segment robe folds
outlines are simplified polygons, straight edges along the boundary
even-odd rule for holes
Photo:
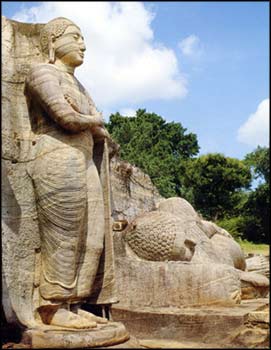
[[[32,67],[26,79],[25,90],[32,129],[36,137],[33,143],[28,170],[33,182],[36,199],[41,245],[40,256],[36,265],[40,298],[40,305],[52,303],[87,301],[94,303],[105,304],[116,302],[114,294],[114,269],[112,236],[111,231],[108,151],[106,140],[96,144],[90,129],[80,123],[80,117],[97,114],[94,103],[82,85],[73,75],[61,70],[52,64],[39,64]]]

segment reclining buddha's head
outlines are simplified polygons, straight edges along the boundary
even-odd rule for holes
[[[191,261],[195,250],[196,243],[188,237],[186,233],[182,228],[182,222],[174,215],[157,211],[153,211],[139,216],[128,226],[124,232],[124,238],[131,250],[139,257],[147,260],[158,261],[168,261],[172,260],[179,261]]]

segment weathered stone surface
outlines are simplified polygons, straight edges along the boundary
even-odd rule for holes
[[[164,199],[160,201],[157,205],[158,210],[163,212],[170,213],[178,217],[183,223],[191,221],[200,221],[201,219],[200,217],[189,202],[182,198],[176,197],[171,197],[173,198]]]
[[[211,238],[216,234],[219,234],[226,237],[233,239],[229,232],[228,232],[224,229],[220,227],[211,221],[201,220],[200,223],[200,225],[203,230],[208,237]]]
[[[114,271],[109,171],[109,136],[105,129],[102,117],[84,88],[74,76],[74,69],[83,63],[84,41],[79,27],[69,20],[61,17],[42,25],[25,24],[3,18],[3,96],[2,104],[3,140],[2,162],[3,166],[3,230],[2,237],[3,251],[4,309],[7,322],[15,322],[29,329],[24,334],[31,334],[31,344],[35,347],[91,347],[106,344],[115,344],[128,338],[124,325],[111,323],[106,319],[80,309],[82,303],[109,305],[117,301],[114,286]],[[56,332],[47,326],[58,327]],[[83,332],[74,334],[71,329]]]
[[[37,349],[48,348],[84,348],[106,346],[123,342],[129,339],[129,335],[122,323],[114,322],[103,325],[99,325],[95,328],[87,331],[79,330],[78,331],[72,330],[65,330],[61,329],[57,330],[38,330],[32,329],[28,330],[24,333],[22,343],[25,344],[29,344],[33,348]]]
[[[258,311],[250,312],[248,316],[247,322],[249,323],[256,324],[262,324],[264,327],[266,324],[267,328],[270,322],[270,317],[269,310],[264,310],[266,311]]]
[[[152,183],[148,175],[142,172],[139,168],[132,165],[115,157],[111,161],[111,177],[112,199],[112,210],[114,221],[125,219],[129,221],[133,220],[136,216],[152,210],[156,207],[156,203],[163,198],[159,194],[157,189]]]
[[[270,343],[270,319],[269,308],[266,304],[267,308],[265,311],[251,311],[246,317],[244,324],[238,331],[234,336],[231,336],[231,342],[237,346],[244,348],[269,348],[270,346],[269,341]]]
[[[268,308],[268,299],[256,299],[243,302],[239,305],[235,305],[234,307],[218,306],[185,307],[181,308],[161,308],[154,311],[150,308],[125,309],[115,305],[112,311],[114,319],[123,321],[132,335],[137,337],[141,345],[148,348],[169,348],[171,344],[175,348],[240,348],[262,347],[268,348],[269,328],[261,328],[261,320],[255,322],[251,315],[258,313],[257,309]]]
[[[244,255],[240,247],[228,233],[213,223],[203,222],[189,203],[181,198],[171,198],[166,200],[161,200],[157,206],[157,210],[151,211],[137,216],[123,231],[115,232],[114,237],[114,242],[117,277],[120,282],[117,287],[120,298],[120,305],[127,308],[140,307],[151,305],[153,309],[163,306],[173,307],[198,304],[240,302],[241,296],[245,298],[263,297],[267,295],[269,283],[263,276],[241,274],[245,267],[245,260]]]
[[[139,341],[134,336],[130,336],[130,338],[126,341],[123,342],[119,344],[108,346],[105,348],[116,349],[134,349],[143,348],[140,345]]]
[[[269,334],[267,330],[263,330],[256,327],[257,328],[246,328],[242,330],[234,340],[234,345],[243,348],[269,348]]]
[[[269,292],[270,282],[268,278],[267,277],[257,273],[253,272],[246,272],[242,271],[241,273],[240,271],[241,288],[242,292],[242,299],[250,299],[267,297],[267,296]]]
[[[221,347],[216,344],[207,344],[202,342],[186,341],[174,341],[169,338],[167,339],[160,340],[156,339],[140,339],[140,344],[143,348],[148,349],[199,349],[203,348],[205,349],[212,348],[210,349],[219,348]]]
[[[31,147],[33,138],[25,97],[23,93],[25,78],[31,64],[42,60],[39,48],[39,34],[41,25],[23,24],[2,17],[2,63],[3,67],[2,74],[2,233],[3,293],[4,301],[3,305],[6,317],[11,323],[18,320],[22,323],[35,324],[32,312],[32,289],[28,287],[34,284],[35,251],[40,248],[40,238],[38,234],[38,226],[33,187],[25,166],[29,158],[29,151]],[[20,308],[14,312],[16,305],[20,304]]]
[[[201,219],[190,204],[185,200],[181,198],[169,198],[160,202],[157,209],[137,216],[123,232],[124,239],[132,250],[140,257],[147,260],[172,260],[191,261],[195,263],[220,263],[230,265],[238,269],[245,270],[245,260],[244,255],[240,247],[228,233],[213,223],[209,223]]]
[[[266,256],[262,254],[261,254],[250,257],[249,256],[246,260],[246,270],[249,272],[253,272],[264,275],[265,276],[269,278],[270,278],[270,265],[269,256]]]
[[[117,284],[117,290],[120,300],[118,306],[132,310],[135,308],[149,307],[153,310],[163,307],[168,308],[212,303],[232,305],[241,301],[241,292],[239,276],[237,270],[232,267],[221,264],[197,264],[173,261],[168,263],[162,262],[143,261],[135,258],[121,256],[117,256],[115,260],[116,266],[116,279],[121,282]]]
[[[245,270],[246,266],[246,260],[245,262],[244,254],[239,244],[230,237],[229,237],[218,233],[213,235],[210,239],[214,250],[216,251],[220,262],[223,263],[233,266],[236,268],[241,270]]]

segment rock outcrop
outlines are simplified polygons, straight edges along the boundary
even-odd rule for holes
[[[113,157],[111,161],[111,178],[113,218],[117,221],[122,220],[132,221],[137,215],[154,210],[158,202],[163,199],[156,188],[151,181],[149,176],[137,167],[132,165],[125,161],[121,160],[117,157]]]

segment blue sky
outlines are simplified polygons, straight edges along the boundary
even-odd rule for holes
[[[96,5],[88,2],[81,3],[67,2],[53,4],[38,2],[2,2],[2,14],[8,17],[27,22],[45,22],[54,17],[63,15],[75,21],[81,28],[86,39],[89,53],[83,66],[78,69],[78,77],[90,91],[97,105],[104,113],[105,117],[118,110],[131,115],[137,108],[145,108],[162,116],[169,121],[181,122],[188,131],[196,133],[201,149],[200,154],[211,152],[219,152],[231,157],[242,159],[244,155],[254,150],[258,144],[263,145],[269,144],[268,124],[269,116],[269,2],[253,1],[255,2],[154,2],[122,3]]]

